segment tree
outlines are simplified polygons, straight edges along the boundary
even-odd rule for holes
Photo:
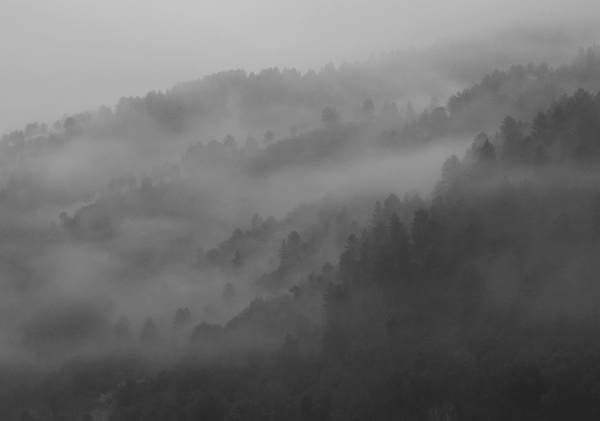
[[[547,390],[541,371],[535,364],[527,362],[517,362],[511,368],[508,380],[509,395],[514,405],[521,410],[537,410],[542,404],[542,396]]]
[[[466,226],[461,235],[464,242],[464,252],[466,257],[476,257],[481,253],[485,238],[484,229],[479,216],[476,212],[470,213],[470,215]]]
[[[425,209],[420,209],[415,213],[412,225],[411,236],[416,257],[421,258],[423,257],[428,246],[431,222],[429,212]]]
[[[447,129],[448,121],[448,116],[445,107],[437,107],[432,110],[430,117],[430,122],[432,134],[435,136],[441,136],[445,134]]]
[[[592,203],[592,231],[596,236],[600,235],[600,193],[597,193]]]
[[[323,109],[321,117],[321,122],[325,128],[330,128],[337,127],[341,122],[341,115],[337,111],[330,107],[327,107]]]
[[[190,310],[186,307],[187,308],[178,308],[174,316],[173,320],[176,326],[179,327],[183,326],[189,322],[191,318],[191,314]]]
[[[360,256],[359,243],[355,234],[351,234],[346,241],[344,252],[341,254],[339,264],[341,277],[343,281],[354,285],[359,279],[360,271]]]
[[[506,159],[511,162],[518,162],[521,157],[523,137],[518,124],[511,116],[506,116],[504,119],[500,128],[500,134],[503,141],[503,151]]]
[[[329,283],[323,296],[324,302],[324,306],[326,314],[328,326],[337,325],[342,322],[344,310],[344,304],[349,293],[349,287],[344,284],[335,284]]]
[[[506,139],[513,135],[517,132],[518,128],[516,120],[510,116],[506,116],[503,120],[500,127],[500,133],[503,138]]]
[[[378,200],[372,218],[372,227],[370,231],[370,252],[368,256],[369,266],[368,264],[369,279],[377,282],[389,280],[393,275],[393,260],[390,254],[390,245],[388,229],[388,221],[385,216],[383,208]]]
[[[548,141],[547,137],[549,132],[549,124],[545,114],[542,112],[538,112],[536,116],[533,121],[532,134],[534,138],[547,142]]]
[[[158,336],[158,329],[154,321],[150,318],[148,318],[144,324],[141,333],[140,337],[141,335],[142,340],[151,342],[156,340]]]
[[[479,154],[478,154],[481,160],[485,162],[489,162],[493,161],[495,157],[495,153],[494,148],[489,139],[486,139],[485,141],[479,150]]]
[[[418,270],[423,275],[439,274],[443,265],[442,256],[442,227],[431,219],[429,212],[425,209],[421,209],[415,213],[411,230],[413,257]]]
[[[406,106],[406,118],[409,123],[413,121],[417,118],[417,113],[416,113],[412,104],[411,101],[407,101]]]
[[[64,128],[63,127],[63,123],[60,121],[62,120],[57,120],[53,123],[52,127],[54,132],[57,133],[62,132]]]
[[[63,123],[63,128],[65,131],[69,131],[74,129],[76,126],[77,122],[73,116],[66,118],[64,122]]]
[[[188,416],[190,417],[185,419],[205,420],[210,421],[217,421],[225,419],[227,413],[226,410],[226,406],[221,397],[210,392],[204,392],[199,394],[195,401],[188,410]],[[173,415],[173,419],[182,419]]]
[[[362,106],[361,111],[362,118],[369,121],[373,119],[375,112],[375,107],[373,102],[372,99],[368,98],[369,99],[365,99]]]
[[[243,262],[243,258],[241,255],[241,254],[237,248],[234,255],[234,256],[231,262],[234,269],[238,269],[242,266]]]
[[[410,246],[410,242],[407,230],[400,221],[397,214],[394,212],[390,218],[390,233],[391,257],[393,261],[393,265],[396,279],[402,277],[406,277],[409,273],[411,253]]]
[[[461,183],[462,165],[460,161],[455,154],[453,155],[445,161],[442,167],[442,177],[441,184],[443,188],[446,193],[456,189]]]
[[[556,105],[553,110],[551,119],[553,128],[557,132],[562,131],[565,127],[567,120],[563,107],[560,105]]]
[[[429,126],[430,122],[429,110],[425,109],[424,109],[422,113],[419,116],[418,120],[418,124],[421,128],[425,128]]]
[[[282,267],[290,267],[297,261],[302,257],[304,246],[300,236],[297,231],[293,231],[288,234],[286,239],[282,240],[281,246],[279,252],[280,259]]]
[[[251,227],[252,233],[257,236],[260,232],[263,226],[264,220],[259,214],[256,214],[252,217],[251,222]]]
[[[380,201],[377,201],[375,204],[373,213],[371,217],[371,224],[373,228],[377,227],[379,225],[384,225],[385,223],[385,217],[384,210],[382,206]]]
[[[265,132],[263,138],[263,143],[265,147],[267,147],[273,144],[274,140],[274,133],[270,130],[269,130]]]
[[[387,221],[395,213],[400,212],[401,206],[401,202],[396,194],[391,194],[384,200],[383,211]]]
[[[238,146],[234,136],[233,136],[229,134],[223,139],[223,144],[227,150],[230,154],[234,154],[238,151]]]
[[[458,279],[457,290],[460,298],[462,318],[469,319],[474,316],[476,316],[483,306],[484,305],[485,291],[485,276],[474,266],[467,266],[463,271]]]

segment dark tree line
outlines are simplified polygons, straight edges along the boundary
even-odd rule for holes
[[[190,337],[191,356],[219,349],[245,330],[254,339],[242,354],[225,353],[201,362],[191,357],[178,365],[137,379],[130,374],[122,382],[110,381],[97,389],[113,393],[114,420],[169,419],[287,419],[532,420],[597,419],[600,378],[600,342],[597,336],[599,287],[596,281],[600,268],[595,257],[600,247],[600,194],[594,178],[579,178],[574,171],[586,172],[597,165],[592,155],[586,164],[574,158],[564,146],[542,164],[523,151],[528,137],[540,142],[585,142],[583,132],[566,139],[561,134],[579,125],[591,108],[573,106],[591,95],[581,92],[559,101],[568,111],[561,125],[549,124],[544,135],[538,133],[539,121],[529,126],[506,117],[493,139],[479,134],[463,160],[453,156],[445,162],[439,182],[429,203],[391,195],[374,205],[370,220],[361,228],[353,225],[338,260],[306,276],[284,296],[257,300],[226,325],[198,324]],[[278,252],[282,271],[303,261],[308,243],[294,230],[281,241]],[[236,245],[261,236],[262,222],[257,218],[251,231],[236,233],[218,249],[229,256]],[[307,317],[307,304],[321,297],[322,319]],[[515,167],[528,170],[525,176],[515,177]],[[63,373],[66,384],[80,378]],[[542,116],[554,115],[558,103]],[[268,341],[274,348],[260,346]]]
[[[494,72],[478,85],[451,98],[447,108],[433,102],[418,115],[410,106],[401,111],[390,101],[378,112],[372,100],[364,100],[349,123],[334,105],[321,110],[321,126],[275,142],[274,132],[265,132],[263,148],[248,140],[242,148],[231,134],[220,141],[192,144],[179,165],[162,166],[150,176],[115,175],[107,186],[108,192],[71,213],[60,213],[60,226],[19,236],[22,246],[2,255],[3,292],[35,287],[40,280],[24,262],[44,247],[68,244],[112,247],[129,266],[120,275],[143,279],[173,264],[195,273],[212,272],[225,278],[221,302],[233,308],[240,295],[236,276],[249,273],[248,284],[261,294],[226,323],[192,322],[199,309],[180,306],[165,322],[148,317],[136,326],[125,317],[110,321],[98,306],[77,304],[37,313],[24,325],[19,340],[35,352],[61,345],[75,346],[103,334],[140,352],[119,350],[109,357],[86,357],[42,373],[5,369],[0,378],[0,418],[10,420],[90,420],[106,416],[113,420],[253,420],[276,419],[305,420],[367,419],[382,420],[532,420],[597,419],[600,415],[600,344],[597,333],[599,314],[600,191],[596,174],[600,152],[600,97],[583,89],[555,98],[552,83],[567,74],[593,85],[598,52],[592,47],[570,66],[554,70],[544,66],[513,67],[509,72]],[[462,160],[453,155],[443,164],[439,181],[430,198],[391,195],[375,203],[370,218],[359,224],[348,210],[330,202],[300,207],[281,220],[255,215],[246,231],[237,228],[229,238],[204,253],[187,228],[132,250],[117,241],[128,218],[170,218],[187,226],[212,219],[192,188],[199,168],[229,166],[237,177],[255,177],[296,165],[326,165],[361,154],[365,144],[385,150],[427,142],[471,127],[488,105],[497,113],[506,111],[495,135],[479,134]],[[167,132],[183,131],[190,115],[207,112],[199,97],[215,99],[217,114],[225,111],[228,94],[221,88],[249,90],[246,98],[255,99],[269,86],[266,104],[285,100],[288,84],[331,94],[320,85],[337,78],[335,69],[326,68],[319,75],[270,70],[254,76],[239,72],[224,73],[163,94],[122,100],[116,110],[69,117],[52,130],[37,124],[3,137],[0,146],[8,163],[55,152],[88,130],[103,130],[150,117]],[[39,177],[21,168],[14,169],[0,193],[0,210],[8,213],[34,208],[44,199]],[[169,361],[146,359],[171,340],[183,342]],[[7,224],[1,228],[3,245],[15,234]],[[270,255],[269,264],[256,263]]]

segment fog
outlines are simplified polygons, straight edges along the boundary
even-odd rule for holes
[[[531,3],[505,2],[490,13],[491,5],[465,0],[447,4],[350,1],[285,5],[264,0],[257,3],[204,4],[185,1],[167,7],[156,1],[88,4],[66,1],[51,5],[9,1],[0,6],[0,35],[6,34],[0,120],[0,420],[267,419],[455,419],[516,419],[561,419],[559,409],[575,401],[569,416],[595,420],[596,380],[576,378],[578,372],[594,371],[600,347],[595,330],[600,322],[597,254],[600,249],[600,51],[594,4],[588,1]],[[581,383],[578,398],[564,393],[564,382]]]
[[[256,74],[242,71],[224,72],[177,85],[169,91],[121,99],[116,106],[62,117],[52,128],[35,123],[3,137],[3,215],[6,256],[3,335],[14,339],[4,341],[4,355],[21,357],[30,362],[60,362],[70,356],[100,354],[124,347],[137,347],[149,320],[162,332],[166,355],[177,353],[194,325],[205,323],[227,324],[256,298],[281,296],[328,262],[336,265],[347,237],[370,222],[374,203],[393,194],[407,201],[400,220],[410,228],[413,212],[430,201],[445,162],[451,155],[464,156],[476,133],[490,128],[487,123],[464,125],[461,120],[478,109],[469,104],[454,116],[442,106],[454,93],[468,88],[500,65],[505,69],[527,58],[543,57],[553,64],[545,86],[552,82],[549,99],[533,97],[532,107],[546,107],[573,88],[559,76],[567,69],[582,67],[581,54],[571,46],[591,35],[587,27],[575,36],[542,28],[499,32],[481,37],[441,41],[421,50],[391,52],[361,63],[325,67],[316,73],[269,69]],[[493,131],[505,111],[518,112],[524,102],[495,104],[493,97],[486,111]],[[281,249],[293,231],[299,234],[300,257],[288,268]],[[173,318],[179,308],[191,311],[186,329],[175,329]],[[345,210],[349,213],[343,225],[329,227]],[[117,334],[120,320],[127,320],[127,335]],[[174,349],[166,345],[170,330],[177,336]],[[528,177],[515,171],[507,176],[517,182]],[[595,85],[583,75],[579,78],[586,87]],[[307,306],[319,308],[320,297]],[[497,295],[508,289],[503,281]],[[509,48],[517,41],[522,49]]]
[[[371,55],[398,49],[425,48],[436,42],[462,38],[479,39],[517,25],[538,39],[535,48],[527,48],[528,59],[537,62],[557,57],[557,33],[575,48],[592,42],[598,16],[592,0],[538,2],[506,2],[489,14],[489,4],[468,0],[444,4],[433,1],[413,3],[382,1],[372,5],[360,0],[347,2],[331,1],[324,4],[314,1],[286,5],[266,0],[251,5],[239,0],[225,3],[181,1],[168,5],[158,1],[147,2],[133,1],[126,5],[113,1],[91,4],[68,0],[50,4],[9,0],[0,5],[0,36],[11,40],[3,46],[3,67],[0,87],[6,99],[0,109],[0,132],[10,132],[32,121],[52,122],[61,116],[116,103],[120,96],[141,95],[154,89],[165,90],[176,83],[227,69],[243,69],[256,72],[268,67],[293,68],[303,71],[319,68],[330,62],[336,65],[364,60]],[[523,58],[522,48],[532,44],[507,40],[509,48],[502,48],[503,67]]]
[[[134,331],[139,332],[149,317],[167,332],[173,328],[172,319],[178,308],[189,308],[192,312],[190,323],[226,323],[255,298],[273,294],[254,285],[263,273],[277,269],[280,241],[294,229],[304,237],[319,226],[320,212],[334,212],[333,217],[346,205],[358,221],[367,222],[374,201],[393,193],[401,197],[416,190],[428,196],[439,178],[441,165],[452,154],[462,155],[471,142],[464,139],[444,139],[418,149],[390,154],[374,151],[346,162],[330,163],[309,169],[304,166],[279,169],[272,174],[244,177],[220,168],[164,181],[154,180],[155,187],[172,190],[184,198],[162,204],[159,192],[157,209],[140,197],[144,188],[134,183],[120,191],[107,191],[106,183],[110,175],[132,170],[139,174],[148,162],[138,161],[129,146],[107,139],[101,140],[73,139],[61,149],[48,156],[34,158],[20,169],[37,175],[51,203],[41,203],[31,210],[21,209],[19,217],[6,207],[3,216],[13,215],[12,227],[30,227],[33,217],[45,243],[32,252],[27,240],[4,241],[5,247],[18,249],[19,257],[13,257],[26,273],[20,281],[18,271],[7,269],[2,306],[5,316],[1,329],[4,338],[2,355],[10,361],[16,357],[23,362],[59,362],[70,356],[95,355],[115,348],[114,326],[121,317],[131,320]],[[254,214],[275,216],[281,226],[267,238],[259,253],[249,256],[242,270],[206,266],[197,248],[208,250],[228,238],[237,227],[247,231]],[[326,262],[335,261],[342,250],[339,238],[334,236],[318,246],[318,257],[308,259],[307,266],[287,281],[286,288]],[[224,290],[228,282],[235,286],[235,298],[224,299]],[[60,211],[68,215],[58,218]],[[201,201],[189,201],[198,196]]]

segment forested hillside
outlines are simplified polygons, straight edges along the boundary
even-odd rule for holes
[[[240,70],[220,73],[139,98],[122,98],[115,107],[65,117],[51,126],[35,123],[2,137],[0,148],[0,418],[8,420],[399,420],[596,420],[600,415],[599,273],[600,224],[600,49],[596,46],[580,50],[571,63],[554,69],[546,64],[517,64],[481,77],[481,81],[445,98],[419,99],[404,86],[399,58],[310,72],[270,69],[252,75]]]

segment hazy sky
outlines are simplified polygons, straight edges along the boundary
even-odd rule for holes
[[[596,0],[511,0],[493,1],[471,0],[436,1],[430,0],[307,0],[291,2],[279,0],[225,0],[213,1],[189,0],[0,0],[0,133],[16,129],[31,121],[51,123],[63,114],[95,109],[102,104],[113,106],[121,96],[142,95],[153,89],[167,89],[179,81],[196,79],[216,71],[239,67],[253,72],[268,67],[321,68],[325,63],[364,60],[371,54],[395,49],[426,46],[436,41],[495,29],[517,22],[550,22],[556,26],[577,22],[599,22],[600,8]]]

